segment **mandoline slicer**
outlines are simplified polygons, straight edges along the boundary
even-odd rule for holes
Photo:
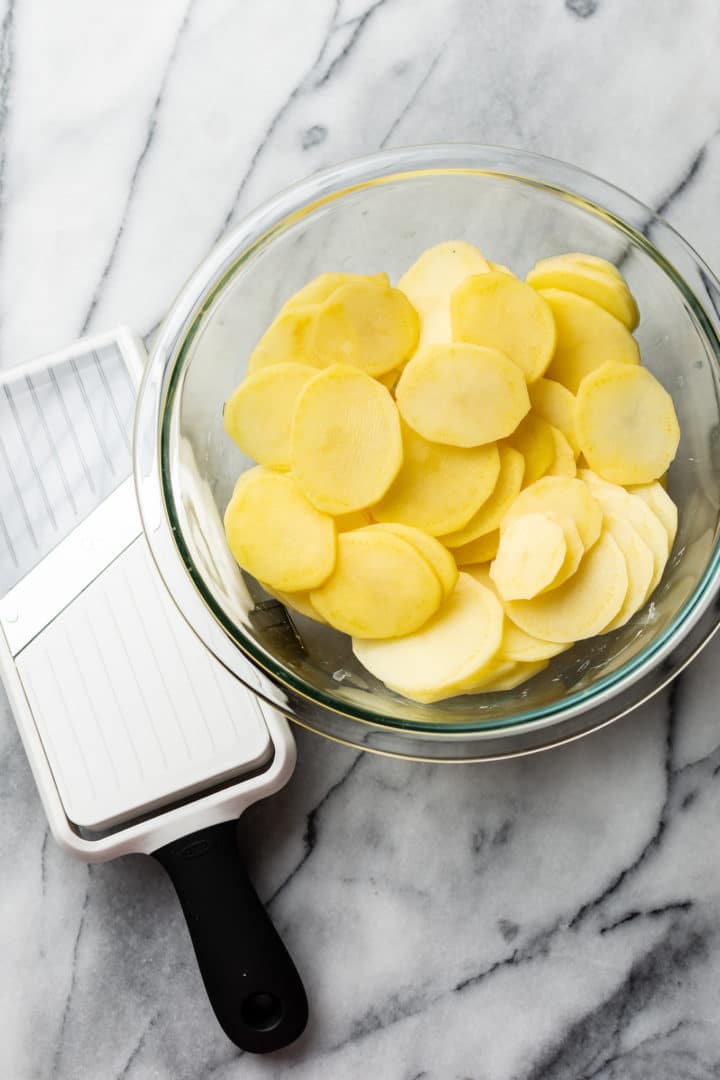
[[[131,332],[121,329],[0,375],[0,670],[52,831],[61,847],[90,862],[132,852],[152,853],[170,873],[185,914],[208,995],[224,1032],[243,1049],[262,1053],[285,1045],[301,1034],[308,1014],[305,993],[295,968],[242,868],[236,846],[236,819],[247,806],[279,789],[294,771],[295,746],[286,721],[252,695],[207,652],[176,609],[153,564],[142,530],[131,473],[131,445],[135,397],[146,354]]]

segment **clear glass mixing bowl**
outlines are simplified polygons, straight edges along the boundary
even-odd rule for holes
[[[687,243],[653,212],[611,185],[565,164],[522,152],[471,146],[435,146],[382,153],[323,172],[282,193],[250,215],[209,255],[177,298],[161,330],[141,389],[136,426],[136,483],[147,537],[163,578],[190,625],[227,668],[291,719],[326,735],[370,749],[412,757],[469,760],[527,752],[570,739],[622,715],[667,682],[705,642],[717,625],[719,507],[720,284]],[[642,312],[637,336],[645,363],[673,395],[682,430],[680,449],[669,475],[669,490],[679,507],[679,533],[663,582],[650,602],[627,626],[607,636],[576,645],[525,686],[506,693],[466,696],[431,705],[414,704],[387,690],[355,661],[348,637],[286,610],[236,567],[225,546],[221,518],[238,475],[252,464],[224,436],[222,404],[243,377],[251,349],[287,297],[321,271],[389,272],[395,280],[426,247],[449,238],[473,241],[491,258],[523,276],[540,257],[571,250],[593,253],[615,262],[627,279]]]

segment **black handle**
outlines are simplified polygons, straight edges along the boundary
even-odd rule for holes
[[[282,1048],[296,1039],[306,1026],[308,1007],[304,987],[291,958],[259,899],[240,861],[236,836],[237,822],[231,821],[208,827],[158,849],[154,854],[172,880],[184,912],[207,993],[217,1018],[226,1035],[239,1047],[254,1053],[266,1053]]]

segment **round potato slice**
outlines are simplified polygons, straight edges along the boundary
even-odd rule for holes
[[[305,387],[298,398],[292,427],[291,454],[293,473],[302,491],[316,508],[330,514],[345,514],[372,505],[386,493],[400,469],[403,454],[399,415],[391,394],[376,381],[356,368],[345,365],[336,365],[316,375]]]
[[[656,515],[668,533],[669,550],[672,549],[677,532],[678,520],[678,512],[677,507],[665,490],[660,482],[658,481],[650,484],[629,487],[629,493],[642,499]]]
[[[311,304],[320,305],[331,297],[341,285],[354,281],[368,281],[377,285],[386,286],[391,285],[387,273],[381,273],[370,275],[363,275],[341,272],[328,272],[318,275],[287,300],[281,310],[285,311]]]
[[[488,265],[491,271],[502,273],[504,273],[516,279],[516,276],[511,269],[507,266],[503,264],[488,261]]]
[[[408,298],[419,314],[421,323],[420,346],[451,341],[450,301],[453,290],[472,274],[483,274],[491,268],[477,247],[464,241],[452,241],[439,244],[426,250],[400,279],[397,286]]]
[[[402,372],[402,367],[398,367],[382,375],[376,377],[377,381],[387,388],[392,393],[393,393]]]
[[[446,596],[450,594],[454,588],[457,581],[458,573],[456,564],[451,554],[440,541],[419,529],[397,523],[379,523],[369,527],[376,529],[383,529],[399,536],[414,547],[426,560],[435,572]]]
[[[522,454],[508,446],[498,447],[500,458],[500,471],[495,487],[491,495],[463,528],[455,532],[441,537],[441,542],[447,547],[452,548],[461,547],[480,537],[497,530],[503,517],[516,498],[521,488],[525,466],[525,461]]]
[[[608,624],[603,633],[609,632],[625,625],[643,605],[648,597],[654,574],[654,561],[652,552],[634,527],[625,518],[609,512],[604,519],[604,527],[616,541],[625,559],[628,573],[628,589],[624,602],[615,618]]]
[[[492,532],[483,535],[464,545],[454,548],[452,552],[458,567],[474,568],[479,564],[486,564],[496,556],[499,545],[500,531],[497,529]]]
[[[513,434],[506,440],[506,444],[522,454],[525,462],[524,483],[526,487],[534,483],[543,476],[552,465],[555,458],[556,446],[551,426],[539,416],[531,412],[524,419]]]
[[[490,575],[504,601],[530,599],[544,591],[553,583],[565,561],[567,550],[565,535],[561,524],[546,514],[536,512],[517,517],[502,531],[497,554],[490,568]]]
[[[567,253],[539,260],[526,279],[528,284],[539,290],[552,288],[574,293],[594,302],[607,311],[625,325],[629,331],[633,331],[639,323],[639,312],[634,299],[624,280],[613,264],[601,259],[576,253]]]
[[[582,380],[577,397],[577,430],[582,452],[592,470],[611,482],[626,485],[650,483],[665,473],[676,454],[680,438],[680,430],[672,398],[647,368],[612,362],[601,365]]]
[[[437,701],[462,691],[464,686],[476,679],[497,653],[502,640],[503,610],[495,595],[468,575],[461,573],[454,590],[434,617],[420,630],[406,637],[392,641],[378,642],[353,639],[353,650],[359,661],[374,675],[392,689],[413,700],[425,703]]]
[[[558,428],[551,427],[552,434],[555,445],[555,457],[552,464],[547,470],[545,475],[554,476],[575,477],[577,472],[575,457],[571,445]]]
[[[581,479],[558,477],[543,477],[533,485],[524,489],[513,504],[502,522],[501,531],[515,518],[531,512],[555,513],[568,516],[573,519],[577,527],[585,549],[591,548],[598,538],[602,527],[602,508],[587,486]]]
[[[319,308],[313,304],[281,312],[264,333],[248,360],[248,374],[252,374],[263,368],[282,362],[293,362],[318,367],[322,366],[315,362],[315,356],[311,344],[311,338]]]
[[[547,371],[547,378],[561,383],[575,395],[584,377],[609,360],[632,365],[640,365],[640,355],[637,343],[625,326],[596,303],[574,293],[556,289],[543,289],[539,293],[549,305],[557,328],[557,340],[552,362]]]
[[[397,406],[406,423],[425,438],[434,442],[463,447],[472,447],[494,442],[512,434],[531,408],[524,376],[518,367],[495,349],[460,343],[430,345],[418,351],[405,367],[396,389]]]
[[[567,581],[578,569],[585,553],[585,549],[576,524],[574,520],[568,516],[554,513],[549,516],[560,523],[565,536],[566,546],[566,556],[559,571],[549,588],[557,587]]]
[[[325,620],[320,615],[314,608],[311,603],[308,591],[296,592],[285,592],[274,589],[266,583],[260,582],[265,591],[285,605],[285,606],[314,621],[325,624]]]
[[[438,609],[444,596],[438,577],[425,558],[411,544],[389,532],[370,528],[338,535],[337,558],[333,573],[321,587],[311,592],[310,599],[313,606],[328,623],[340,631],[362,638],[382,639],[405,636],[420,628]]]
[[[291,462],[291,427],[298,398],[307,383],[318,374],[317,368],[302,364],[285,362],[263,368],[247,376],[226,402],[223,414],[224,429],[242,452],[260,464],[272,469],[288,470]]]
[[[382,500],[372,507],[373,517],[378,521],[412,525],[434,536],[439,536],[461,528],[491,495],[499,476],[500,458],[495,445],[469,448],[455,447],[429,442],[403,423],[402,428],[403,463],[396,480]]]
[[[224,516],[225,533],[230,551],[241,568],[272,588],[288,592],[307,590],[319,585],[329,577],[334,568],[336,555],[336,532],[332,518],[319,512],[306,498],[291,476],[267,470],[259,466],[243,474],[238,481]]]
[[[576,430],[576,400],[574,395],[562,384],[551,379],[540,378],[529,386],[529,395],[533,411],[552,426],[560,430],[571,446],[576,457],[581,453]]]
[[[586,555],[578,571],[563,585],[531,600],[520,600],[508,602],[505,609],[509,618],[528,634],[542,639],[568,644],[600,634],[621,609],[628,589],[628,574],[624,556],[613,537],[604,530],[598,541]]]
[[[520,367],[529,383],[542,376],[550,364],[555,346],[556,334],[552,312],[542,296],[528,285],[504,272],[492,271],[488,273],[470,277],[454,290],[451,302],[451,321],[454,340],[498,349]]]
[[[548,666],[547,659],[533,662],[521,663],[514,663],[511,671],[499,674],[495,677],[481,682],[473,688],[473,692],[486,693],[504,692],[514,689],[528,681]]]
[[[363,509],[343,514],[338,515],[334,517],[337,533],[346,532],[365,527],[374,523],[369,510]]]
[[[323,367],[339,363],[355,366],[372,376],[382,375],[403,364],[416,348],[419,336],[419,316],[403,292],[395,288],[379,285],[373,282],[355,280],[340,286],[319,309],[309,340],[317,365]]]
[[[497,663],[504,661],[530,663],[548,660],[569,648],[568,644],[544,641],[527,634],[506,617],[503,624],[503,635]],[[502,604],[502,599],[497,592],[496,587],[489,574],[489,565],[469,566],[464,570],[480,583],[494,591]]]

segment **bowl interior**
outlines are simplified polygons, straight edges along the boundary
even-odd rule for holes
[[[435,169],[401,173],[346,187],[278,221],[252,244],[239,249],[230,267],[210,283],[177,353],[162,418],[161,445],[165,504],[185,563],[210,609],[237,645],[274,677],[319,704],[350,715],[400,727],[467,729],[513,725],[586,703],[614,690],[666,651],[707,595],[714,574],[720,491],[717,453],[719,408],[718,342],[697,261],[686,244],[669,229],[631,201],[621,206],[629,225],[606,209],[619,194],[607,187],[603,208],[556,186],[527,177],[476,170]],[[668,489],[679,508],[679,535],[662,583],[647,607],[620,631],[576,645],[525,686],[507,693],[458,697],[432,706],[414,704],[385,689],[356,662],[347,637],[284,609],[235,566],[225,547],[221,519],[238,475],[252,465],[225,436],[222,425],[222,404],[243,377],[251,349],[287,297],[321,271],[388,272],[395,281],[426,247],[447,239],[466,239],[522,276],[541,257],[575,249],[611,259],[624,273],[640,307],[641,321],[636,333],[644,362],[673,396],[682,430],[681,446],[668,478]]]

